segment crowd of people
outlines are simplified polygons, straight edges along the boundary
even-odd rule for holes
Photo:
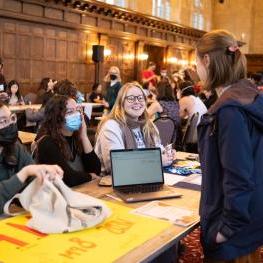
[[[150,62],[147,69],[142,72],[141,80],[122,84],[119,67],[111,66],[104,79],[106,85],[104,94],[101,83],[95,83],[91,94],[87,94],[86,100],[102,104],[99,110],[108,109],[108,114],[103,117],[97,128],[95,147],[91,143],[87,130],[88,122],[80,103],[84,101],[84,96],[79,92],[74,84],[67,80],[57,81],[47,77],[42,80],[34,102],[43,105],[39,111],[29,110],[25,113],[29,121],[39,123],[36,140],[32,146],[34,160],[18,139],[17,117],[9,110],[8,105],[20,105],[25,103],[19,83],[15,79],[6,84],[3,72],[3,62],[0,61],[0,190],[0,213],[2,213],[5,202],[18,192],[35,177],[46,178],[62,177],[67,186],[73,187],[111,173],[110,150],[117,149],[126,149],[160,147],[162,151],[162,161],[164,166],[170,165],[176,157],[175,150],[171,152],[166,151],[153,120],[162,117],[170,118],[182,135],[184,131],[184,125],[196,112],[198,117],[195,129],[198,129],[198,146],[202,170],[202,186],[200,207],[201,229],[201,238],[205,256],[210,260],[228,260],[255,253],[263,243],[263,221],[262,194],[263,148],[262,81],[257,74],[247,78],[245,59],[234,37],[228,32],[220,30],[207,33],[198,41],[196,49],[197,63],[196,69],[188,69],[169,73],[166,69],[162,69],[159,76],[155,73],[156,63]],[[177,150],[183,137],[177,136],[174,146]],[[191,76],[195,70],[200,78],[198,82]]]

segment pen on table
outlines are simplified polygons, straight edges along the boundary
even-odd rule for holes
[[[121,199],[115,196],[108,194],[106,194],[104,195],[118,201],[123,201]]]

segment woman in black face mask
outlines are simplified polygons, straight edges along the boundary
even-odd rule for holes
[[[106,83],[106,94],[105,98],[106,100],[109,104],[109,109],[111,110],[114,104],[117,97],[119,91],[122,85],[121,84],[120,71],[118,67],[114,66],[111,66],[107,74],[104,79],[104,80]]]
[[[10,199],[24,187],[27,180],[30,176],[36,176],[41,178],[52,175],[52,177],[57,176],[63,177],[63,172],[59,166],[43,165],[33,165],[33,161],[31,156],[17,140],[18,138],[18,132],[16,122],[16,115],[11,113],[7,106],[0,102],[0,215],[3,211],[3,207],[6,201]]]

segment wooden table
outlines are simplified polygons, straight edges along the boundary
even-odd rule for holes
[[[29,105],[17,105],[9,106],[10,111],[16,113],[25,111],[27,109],[31,109],[38,110],[40,109],[42,105],[40,104],[33,104]],[[103,104],[97,103],[83,103],[80,105],[84,106],[86,105],[90,105],[93,107],[91,108],[96,108],[102,106],[103,106]]]
[[[19,105],[9,106],[10,111],[14,113],[22,112],[26,110],[26,109],[30,109],[39,110],[41,108],[41,104],[33,104],[29,105]]]
[[[21,140],[22,144],[30,144],[35,140],[36,136],[36,135],[37,134],[28,132],[20,131],[19,130],[18,135],[19,139]]]
[[[199,220],[195,220],[197,221],[193,221],[192,225],[188,227],[184,227],[173,225],[167,229],[157,236],[149,240],[140,246],[132,250],[115,261],[115,262],[119,263],[134,262],[148,262],[152,260],[158,256],[163,252],[172,246],[178,243],[180,239],[181,239],[199,225]],[[136,208],[141,206],[146,203],[144,202],[130,204],[127,204],[121,201],[114,200],[106,195],[112,193],[112,187],[99,187],[97,179],[94,181],[78,187],[78,191],[88,194],[101,199],[106,200],[112,201],[132,208]],[[177,207],[189,209],[193,211],[197,215],[198,215],[200,192],[196,191],[177,188],[177,191],[183,195],[181,198],[169,199],[163,200],[167,203],[176,205]]]

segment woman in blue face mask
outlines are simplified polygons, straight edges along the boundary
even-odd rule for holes
[[[93,176],[90,173],[100,174],[101,167],[99,159],[93,150],[93,148],[87,135],[87,128],[82,111],[80,107],[75,100],[69,97],[61,95],[56,95],[47,103],[45,110],[45,115],[44,120],[38,134],[36,154],[37,161],[40,163],[51,164],[58,164],[63,169],[64,173],[63,181],[69,186],[75,186],[91,180]]]

